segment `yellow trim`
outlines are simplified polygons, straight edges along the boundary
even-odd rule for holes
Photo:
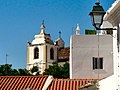
[[[46,43],[43,47],[43,63],[42,72],[44,72],[47,67],[46,68],[47,64],[47,48]]]
[[[27,47],[27,68],[29,63],[30,63],[30,47]],[[28,68],[27,69],[28,69]]]

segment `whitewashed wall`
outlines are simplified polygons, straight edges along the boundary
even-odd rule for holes
[[[74,35],[71,37],[70,52],[70,78],[103,78],[113,75],[113,37],[110,35],[100,35],[99,38],[99,57],[103,57],[103,69],[101,70],[99,70],[99,76],[98,74],[98,70],[93,70],[93,66],[92,57],[97,57],[98,55],[98,36],[96,35]]]

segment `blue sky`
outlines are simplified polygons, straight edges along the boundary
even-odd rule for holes
[[[11,67],[16,68],[25,68],[26,64],[26,52],[27,42],[28,40],[32,41],[34,39],[34,35],[40,33],[40,27],[43,19],[46,27],[46,33],[50,33],[51,35],[52,40],[56,40],[58,37],[58,32],[61,31],[62,33],[62,37],[65,42],[66,46],[69,46],[70,36],[72,33],[72,27],[75,33],[76,24],[79,24],[81,29],[81,34],[84,34],[85,29],[94,29],[91,23],[91,19],[89,15],[88,15],[92,8],[92,7],[97,0],[0,0],[0,64],[5,64],[6,57],[5,57],[7,53],[8,55],[7,63],[14,65]],[[115,0],[101,0],[101,4],[104,8],[106,10],[110,7]]]

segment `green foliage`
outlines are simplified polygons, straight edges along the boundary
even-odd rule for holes
[[[19,70],[15,69],[12,69],[12,65],[10,64],[6,64],[4,65],[0,65],[0,75],[3,76],[26,76],[31,74],[25,69],[17,69]]]
[[[90,30],[86,29],[85,32],[86,35],[95,35],[96,34],[96,30]],[[107,34],[113,35],[111,34],[113,34],[113,30],[106,30]]]
[[[85,32],[86,35],[93,34],[95,35],[96,34],[96,30],[90,30],[86,29]]]
[[[38,66],[32,66],[34,67],[30,69],[31,74],[34,75],[40,75],[38,68]]]
[[[54,78],[69,78],[69,63],[66,62],[63,66],[59,66],[57,62],[53,62],[52,65],[49,65],[49,68],[45,70],[46,71],[42,74],[47,75],[53,75]]]
[[[3,76],[26,76],[31,75],[30,72],[32,73],[37,72],[36,75],[39,75],[38,68],[39,67],[35,66],[29,71],[25,69],[21,69],[21,68],[17,70],[18,69],[12,69],[12,65],[10,64],[6,64],[4,65],[0,65],[0,75]],[[59,66],[57,62],[53,62],[52,65],[49,66],[49,68],[45,70],[44,75],[53,75],[54,78],[69,78],[69,63],[65,63],[63,66]]]
[[[37,66],[33,66],[33,68],[31,70],[32,73],[37,72],[38,72],[38,67]]]
[[[69,63],[65,63],[61,69],[63,79],[64,78],[69,78]]]
[[[22,76],[26,76],[30,75],[29,71],[28,71],[25,69],[18,69],[19,75]]]
[[[4,65],[0,65],[0,74],[3,75],[9,75],[7,76],[11,75],[12,69],[11,70],[12,65],[10,64],[6,64]]]
[[[113,30],[109,30],[105,31],[108,32],[106,33],[112,35],[113,34]]]

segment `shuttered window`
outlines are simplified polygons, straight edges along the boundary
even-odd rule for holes
[[[103,69],[103,57],[98,57],[100,58],[96,57],[93,57],[93,69]]]

